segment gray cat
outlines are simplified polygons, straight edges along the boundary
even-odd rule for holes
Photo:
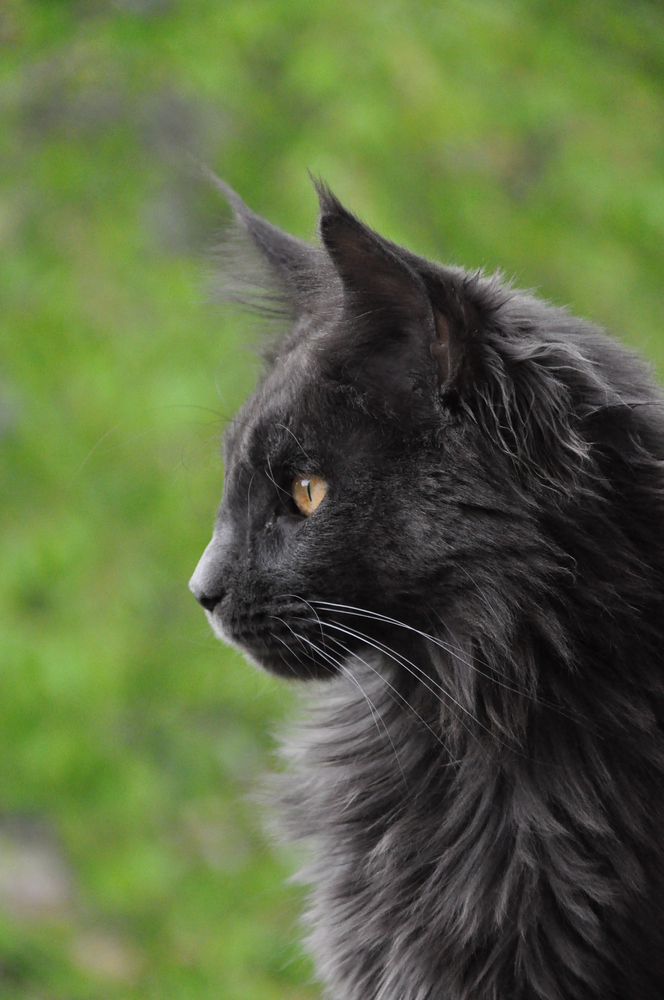
[[[289,749],[293,766],[279,793],[292,836],[312,839],[310,945],[330,997],[345,1000],[659,1000],[664,996],[664,402],[644,363],[587,323],[488,277],[428,262],[376,235],[321,185],[320,247],[296,240],[258,217],[219,181],[270,276],[261,289],[253,271],[226,285],[228,296],[289,317],[288,331],[271,352],[265,376],[225,436],[225,489],[213,536],[190,583],[215,632],[266,670],[307,684],[316,704]]]

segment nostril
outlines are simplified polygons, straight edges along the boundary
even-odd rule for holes
[[[209,595],[204,593],[194,594],[197,600],[203,608],[210,612],[213,612],[218,603],[222,600],[224,593],[220,592],[213,595]]]

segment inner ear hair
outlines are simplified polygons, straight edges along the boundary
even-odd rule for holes
[[[437,365],[439,384],[441,388],[448,386],[452,379],[454,372],[454,361],[452,353],[452,340],[449,321],[438,309],[434,309],[435,338],[430,345],[430,352]]]

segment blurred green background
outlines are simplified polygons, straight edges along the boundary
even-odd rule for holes
[[[196,177],[191,156],[212,165],[259,212],[301,236],[314,232],[315,198],[306,169],[323,176],[349,205],[388,236],[444,261],[495,269],[605,325],[664,369],[664,13],[659,3],[636,0],[446,0],[416,3],[279,0],[1,0],[0,19],[0,997],[45,1000],[152,998],[156,1000],[305,1000],[319,995],[297,946],[300,892],[286,883],[298,855],[272,849],[246,793],[269,763],[276,731],[292,709],[292,691],[254,671],[213,639],[185,584],[208,538],[222,486],[219,433],[255,379],[251,323],[206,301],[210,248],[225,217],[225,206]]]

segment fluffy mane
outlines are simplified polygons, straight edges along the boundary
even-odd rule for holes
[[[307,719],[285,746],[290,772],[274,781],[289,836],[311,841],[315,857],[302,876],[311,884],[309,943],[330,997],[348,1000],[660,1000],[664,993],[664,652],[664,399],[645,364],[594,326],[491,277],[431,263],[373,233],[321,185],[320,247],[294,239],[258,217],[219,181],[238,218],[288,309],[290,329],[271,353],[265,376],[226,439],[226,488],[213,538],[191,584],[215,630],[268,670],[306,682]],[[330,490],[319,512],[304,519],[293,506],[290,485],[297,471],[323,476]]]

